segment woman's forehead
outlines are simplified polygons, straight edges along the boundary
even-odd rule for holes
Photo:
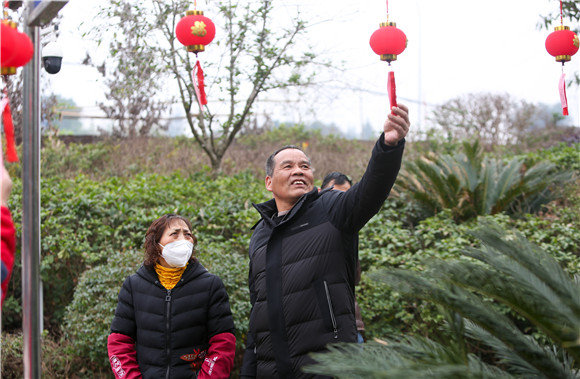
[[[185,229],[189,230],[189,228],[185,222],[183,220],[179,219],[173,219],[175,220],[171,220],[166,229],[169,230],[181,229]]]

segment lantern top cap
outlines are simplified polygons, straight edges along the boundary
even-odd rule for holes
[[[5,19],[3,19],[2,22],[4,24],[12,28],[12,29],[16,29],[17,27],[17,23],[11,20]]]
[[[559,25],[561,26],[557,26],[553,29],[556,31],[565,30],[570,30],[570,28],[569,27],[564,25]]]
[[[384,22],[380,23],[380,27],[387,27],[389,26],[396,27],[396,22],[392,22],[386,21],[388,22]]]
[[[186,13],[187,16],[194,15],[203,15],[204,13],[203,11],[199,10],[187,10]]]

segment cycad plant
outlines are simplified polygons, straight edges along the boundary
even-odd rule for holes
[[[560,184],[570,180],[571,172],[557,170],[556,166],[549,162],[541,162],[529,168],[524,167],[523,159],[514,158],[506,162],[500,159],[484,155],[478,141],[471,144],[464,142],[462,153],[421,158],[406,164],[398,180],[395,188],[396,192],[404,193],[414,199],[424,217],[429,217],[444,209],[451,209],[456,220],[461,221],[481,215],[493,214],[501,212],[522,213],[532,213],[538,211],[542,205],[554,199],[554,189],[558,189]]]
[[[580,278],[572,279],[551,256],[518,234],[502,231],[496,224],[484,223],[474,233],[482,242],[481,248],[465,250],[463,259],[451,262],[433,262],[427,272],[420,273],[407,270],[393,269],[381,270],[373,274],[374,278],[387,283],[394,291],[431,301],[441,306],[448,315],[445,338],[436,341],[421,337],[394,337],[361,345],[332,345],[329,353],[314,354],[317,365],[307,367],[308,371],[343,378],[404,378],[415,377],[438,378],[580,378]],[[540,331],[542,338],[534,338],[523,331],[493,303],[501,303]],[[472,346],[486,346],[488,352],[483,356],[478,356]]]

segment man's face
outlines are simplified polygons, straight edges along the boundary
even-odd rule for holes
[[[266,189],[273,193],[276,203],[279,212],[291,209],[302,195],[309,192],[313,189],[313,173],[308,159],[304,153],[297,149],[290,148],[280,151],[274,158],[274,168],[272,177],[268,176],[265,178]]]

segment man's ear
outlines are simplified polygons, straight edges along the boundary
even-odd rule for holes
[[[265,181],[265,186],[268,191],[272,192],[272,180],[270,176],[266,176]]]

